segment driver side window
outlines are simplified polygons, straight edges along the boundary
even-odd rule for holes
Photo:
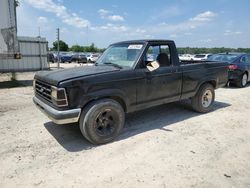
[[[160,64],[160,67],[164,67],[169,66],[171,65],[170,50],[168,45],[150,45],[148,49],[145,57],[144,58],[145,65],[146,65],[151,62],[156,61]]]
[[[160,53],[160,46],[150,46],[147,51],[146,56],[146,61],[150,62],[155,61],[156,61],[157,57]]]

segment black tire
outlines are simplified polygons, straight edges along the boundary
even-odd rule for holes
[[[214,102],[215,96],[214,87],[210,84],[206,83],[208,84],[203,84],[199,89],[195,96],[193,97],[191,102],[193,110],[200,113],[206,113],[212,110],[212,107]]]
[[[96,101],[95,101],[88,105],[87,106],[87,107],[83,109],[80,119],[79,124],[80,129],[83,135],[86,139],[92,143],[97,145],[100,144],[104,144],[110,142],[116,138],[118,136],[124,125],[125,119],[125,114],[123,109],[121,105],[117,102],[113,100],[109,99],[104,99]]]
[[[242,74],[242,75],[240,80],[236,82],[236,86],[242,88],[246,86],[247,84],[247,80],[245,83],[244,79],[245,77],[248,81],[248,77],[247,73],[246,73]]]

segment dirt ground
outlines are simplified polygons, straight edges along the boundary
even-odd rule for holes
[[[32,101],[33,92],[31,86],[8,89],[0,89],[0,187],[102,187],[160,187],[164,188],[168,187],[250,187],[250,85],[244,89],[232,88],[224,88],[216,91],[216,100],[213,112],[205,114],[199,114],[191,111],[187,103],[174,103],[161,106],[132,114],[127,115],[125,128],[122,133],[114,142],[100,146],[91,145],[82,136],[76,125],[55,125],[35,107]]]

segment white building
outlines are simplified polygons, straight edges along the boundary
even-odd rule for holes
[[[46,69],[48,69],[47,52],[48,44],[45,38],[36,37],[38,38],[30,37],[17,37],[17,29],[16,8],[18,4],[16,0],[0,0],[0,60],[0,72],[13,72],[32,71]]]

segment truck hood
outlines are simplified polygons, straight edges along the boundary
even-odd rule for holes
[[[41,71],[36,73],[34,78],[40,80],[44,82],[52,85],[57,86],[59,83],[60,82],[76,78],[94,75],[96,75],[113,72],[118,71],[121,69],[111,66],[83,66],[85,67],[80,67],[67,69],[51,71]]]

